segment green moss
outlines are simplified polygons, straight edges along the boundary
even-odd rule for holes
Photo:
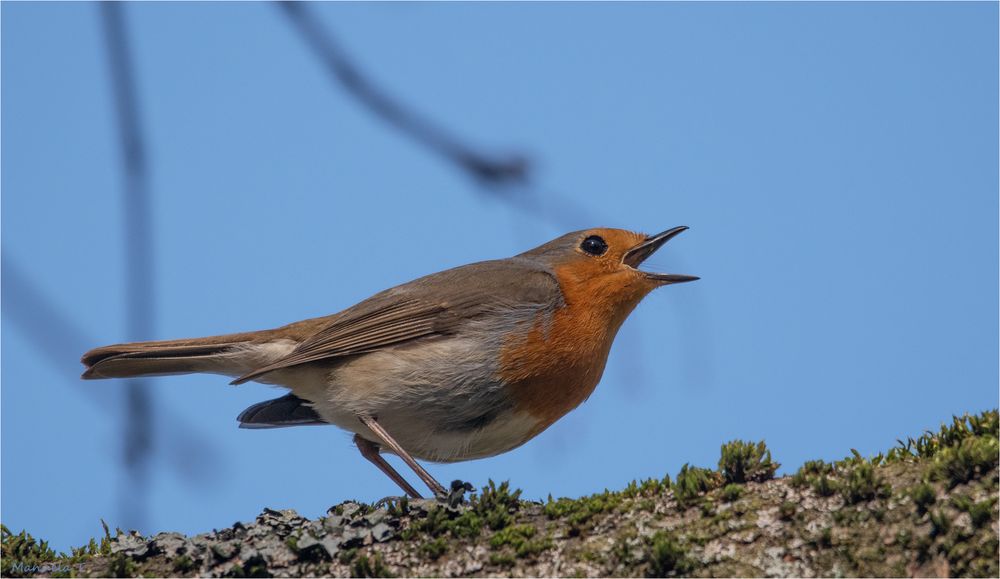
[[[709,497],[705,497],[698,503],[698,507],[701,513],[702,517],[711,518],[716,514],[716,506],[715,501]]]
[[[513,567],[516,563],[516,558],[510,553],[505,552],[503,553],[492,553],[489,558],[490,564],[505,567]]]
[[[673,488],[675,499],[683,506],[690,505],[703,494],[721,486],[722,478],[719,473],[706,468],[692,467],[688,464],[684,464],[678,474]]]
[[[882,460],[881,455],[876,456],[870,461],[866,459],[858,450],[852,448],[850,449],[851,455],[833,463],[834,472],[835,474],[840,471],[848,471],[859,465],[865,464],[874,465],[877,461],[879,464]]]
[[[490,540],[490,545],[495,549],[517,542],[532,538],[536,532],[535,526],[527,525],[517,525],[496,533]]]
[[[490,479],[487,486],[483,487],[482,492],[478,497],[474,495],[471,500],[472,508],[491,530],[499,530],[509,525],[513,520],[512,514],[519,510],[521,489],[511,491],[509,481],[505,481],[498,486]]]
[[[969,561],[966,568],[961,570],[968,576],[983,577],[995,577],[1000,576],[1000,547],[995,535],[987,535],[976,544],[975,557]]]
[[[854,504],[864,501],[868,501],[878,498],[884,498],[889,496],[892,488],[875,471],[875,467],[867,463],[863,463],[850,470],[843,485],[841,485],[840,492],[847,504]]]
[[[856,510],[850,509],[838,509],[831,512],[831,518],[836,525],[845,526],[853,524],[857,519],[859,512]]]
[[[632,527],[623,530],[617,534],[611,547],[610,554],[612,560],[616,561],[626,566],[630,565],[633,559],[633,542],[637,535],[636,529]]]
[[[461,539],[475,538],[480,534],[484,526],[494,530],[500,530],[511,524],[514,519],[514,515],[520,507],[520,490],[511,490],[508,481],[497,485],[491,479],[486,486],[482,488],[481,493],[472,495],[468,509],[460,510],[439,506],[430,510],[426,517],[415,520],[402,534],[402,538],[407,540],[425,535],[435,538],[448,535]]]
[[[426,517],[414,521],[401,535],[403,539],[408,540],[425,536],[436,538],[447,534],[459,539],[473,538],[479,535],[484,524],[483,520],[475,510],[458,511],[439,506],[430,510]]]
[[[931,512],[932,538],[924,547],[922,555],[924,560],[937,556],[943,556],[947,559],[949,576],[973,576],[996,577],[1000,571],[998,563],[998,544],[996,534],[987,522],[994,519],[993,514],[986,515],[985,511],[993,511],[994,497],[978,503],[969,496],[962,494],[955,494],[948,502],[954,510],[943,507]],[[973,529],[963,525],[955,525],[950,522],[948,516],[955,511],[969,513],[971,518],[983,518],[973,522]],[[982,514],[972,515],[973,511]]]
[[[826,463],[822,460],[811,460],[805,462],[798,472],[799,474],[812,475],[832,474],[834,470],[833,465]]]
[[[781,465],[772,461],[771,454],[763,441],[754,443],[736,440],[725,444],[721,448],[721,454],[718,467],[726,483],[762,482],[773,478],[775,472]]]
[[[653,535],[648,542],[648,547],[646,555],[646,560],[648,564],[647,577],[665,577],[673,575],[684,575],[690,572],[694,567],[694,563],[688,556],[686,551],[674,535],[668,532],[660,531]]]
[[[22,576],[20,569],[43,565],[57,560],[57,554],[49,546],[47,541],[37,540],[24,530],[15,535],[6,526],[0,525],[0,533],[2,533],[2,546],[0,546],[0,554],[2,554],[2,575],[6,577],[13,576]],[[24,574],[34,574],[30,570]]]
[[[669,474],[662,479],[649,478],[637,483],[634,479],[620,493],[625,498],[651,497],[661,495],[671,489],[671,482]]]
[[[68,576],[76,571],[76,567],[94,557],[110,555],[112,539],[109,528],[102,520],[104,535],[100,540],[90,539],[87,544],[81,547],[72,547],[70,554],[58,553],[51,549],[46,541],[37,540],[25,531],[14,534],[5,525],[0,525],[0,534],[2,534],[2,547],[0,547],[0,575],[5,576],[38,575],[39,570],[35,567],[44,567],[40,570],[55,576]],[[118,529],[116,536],[123,533]]]
[[[791,479],[790,484],[797,488],[811,488],[818,496],[827,497],[837,493],[841,487],[839,482],[832,478],[836,470],[834,466],[821,460],[806,461]]]
[[[338,555],[338,561],[342,564],[347,565],[351,563],[356,557],[358,552],[358,548],[351,548],[340,551]]]
[[[1000,435],[1000,416],[996,409],[976,415],[954,416],[951,424],[943,424],[937,433],[927,432],[916,439],[909,438],[905,441],[899,440],[899,445],[888,452],[887,460],[894,461],[917,458],[931,458],[937,455],[941,450],[958,446],[967,438],[976,437],[984,437],[996,440]]]
[[[732,502],[738,500],[742,495],[744,491],[744,487],[738,484],[733,484],[731,483],[722,488],[721,495],[722,499],[727,502]]]
[[[811,480],[811,488],[820,496],[826,497],[831,496],[839,490],[841,485],[836,481],[825,475],[820,475]]]
[[[928,473],[929,478],[946,482],[949,488],[953,488],[993,469],[997,464],[997,458],[1000,451],[1000,445],[997,439],[990,436],[972,436],[961,439],[958,444],[940,449],[935,455]]]
[[[994,513],[996,512],[995,504],[996,498],[985,500],[974,504],[969,508],[968,512],[974,526],[979,527],[985,527],[988,523],[992,521]]]
[[[449,532],[456,538],[475,538],[481,533],[484,523],[478,514],[474,512],[464,512],[452,520],[448,527]]]
[[[951,503],[957,510],[965,512],[969,514],[974,527],[983,527],[992,520],[996,498],[988,498],[979,502],[975,502],[970,496],[958,494],[951,498]]]
[[[551,541],[547,538],[536,539],[536,528],[530,525],[514,525],[506,528],[496,533],[490,540],[490,544],[493,549],[501,549],[508,546],[512,548],[515,554],[519,558],[537,555],[551,547]]]
[[[442,556],[446,551],[447,553],[448,546],[447,542],[442,538],[438,538],[434,540],[427,542],[421,545],[420,550],[429,560],[436,560]]]
[[[621,494],[606,491],[578,499],[561,498],[554,500],[550,498],[543,508],[544,514],[551,519],[557,519],[566,521],[570,528],[570,534],[574,536],[578,534],[591,523],[593,517],[599,514],[615,510],[621,503],[623,499]]]
[[[135,575],[135,570],[136,566],[133,560],[123,553],[120,553],[111,559],[107,571],[107,575],[110,577],[131,577]]]
[[[357,558],[351,566],[351,573],[353,577],[392,577],[394,576],[385,565],[381,555],[377,553],[371,558],[363,554]]]
[[[793,476],[790,482],[793,487],[802,488],[813,486],[815,481],[820,477],[832,475],[834,471],[833,466],[821,460],[814,460],[812,461],[806,461]]]
[[[944,511],[940,510],[930,511],[931,530],[930,535],[932,538],[947,535],[951,528],[951,519]]]
[[[195,563],[193,559],[186,555],[181,555],[174,560],[172,564],[173,570],[178,573],[186,573],[194,569]]]
[[[79,548],[71,548],[71,555],[68,560],[76,564],[96,556],[107,556],[111,554],[111,544],[113,540],[108,525],[101,519],[104,535],[99,542],[92,538],[89,541],[87,545]],[[121,535],[122,531],[119,528],[116,532],[116,536]]]
[[[936,501],[936,491],[932,485],[925,483],[920,483],[914,487],[908,492],[913,501],[919,515],[924,514]]]
[[[570,563],[564,573],[600,568],[602,573],[669,575],[760,574],[761,569],[733,561],[717,561],[701,567],[688,550],[741,530],[754,531],[753,517],[762,509],[769,509],[793,526],[812,521],[813,510],[771,495],[766,500],[741,482],[770,479],[777,467],[763,443],[734,442],[723,446],[718,471],[685,465],[673,483],[670,478],[633,481],[622,492],[605,492],[578,499],[551,499],[540,508],[548,519],[521,525],[538,507],[521,506],[520,491],[491,481],[462,508],[434,507],[424,516],[404,501],[388,505],[389,515],[408,521],[402,537],[415,540],[410,548],[432,561],[443,557],[457,540],[491,544],[490,564],[507,568],[516,566],[520,557],[533,557],[553,547],[551,536],[568,528],[569,535],[580,534],[610,513],[660,510],[659,516],[686,517],[683,531],[661,532],[644,540],[619,528],[598,551],[571,552],[580,541],[568,542],[571,557],[591,563],[584,569]],[[804,464],[789,482],[797,488],[810,488],[821,496],[842,495],[846,507],[833,509],[827,522],[836,528],[808,532],[816,570],[839,570],[848,575],[901,575],[946,558],[950,575],[997,576],[996,509],[998,444],[996,410],[979,415],[956,418],[939,430],[867,459],[858,453],[832,464],[814,460]],[[133,575],[153,566],[139,566],[127,556],[110,556],[110,533],[63,556],[24,532],[15,535],[3,527],[3,576],[13,576],[11,562],[32,557],[41,563],[84,560],[105,554],[108,574]],[[343,550],[337,557],[357,576],[386,576],[389,572],[378,555],[359,556],[357,550]],[[881,501],[858,507],[851,506],[889,496],[888,478],[899,488],[900,496],[912,498],[915,508],[889,509],[890,503]],[[261,576],[267,573],[265,562],[248,560],[230,567],[227,576]],[[166,563],[166,572],[189,575],[199,566],[189,553]],[[681,509],[700,508],[704,517],[687,517],[694,513],[667,513],[666,491],[671,489]],[[310,573],[324,570],[312,562],[304,567]],[[877,535],[878,529],[891,529],[887,539]],[[295,537],[287,538],[288,548],[297,549]],[[518,515],[522,507],[530,513],[525,518]],[[898,461],[908,461],[911,465],[893,465]]]

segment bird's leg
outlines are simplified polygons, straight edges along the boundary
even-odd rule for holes
[[[358,418],[387,446],[405,462],[432,491],[438,497],[447,496],[447,491],[394,440],[376,420],[377,419],[367,416],[362,415]]]
[[[356,434],[354,437],[354,442],[358,448],[363,457],[370,461],[392,480],[407,494],[413,498],[423,498],[379,453],[379,445],[363,438]]]

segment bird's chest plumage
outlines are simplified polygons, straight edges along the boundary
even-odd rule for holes
[[[500,353],[500,374],[506,383],[518,409],[538,418],[536,435],[587,399],[600,381],[614,337],[627,316],[649,290],[615,276],[577,275],[567,269],[556,268],[565,304],[552,313],[537,318],[529,331],[506,341]]]
[[[538,419],[537,432],[543,430],[587,399],[599,382],[619,323],[609,323],[606,312],[568,306],[555,311],[548,320],[539,320],[526,335],[511,340],[502,348],[500,358],[500,375],[506,383],[517,408],[530,414]]]

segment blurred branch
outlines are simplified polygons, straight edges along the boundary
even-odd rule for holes
[[[144,140],[140,126],[135,83],[123,12],[123,3],[103,1],[100,5],[104,22],[116,107],[126,181],[126,193],[123,199],[125,210],[125,232],[128,274],[127,279],[127,308],[128,332],[133,339],[148,339],[153,332],[152,315],[154,300],[154,290],[152,217],[148,189],[148,173]]]
[[[126,305],[127,335],[133,340],[149,339],[153,334],[152,314],[154,301],[152,220],[148,188],[146,154],[140,124],[136,90],[122,2],[100,2],[118,121],[126,181],[124,198],[124,233],[126,253]],[[127,401],[124,420],[125,424],[123,460],[132,482],[127,492],[120,493],[126,522],[134,528],[141,528],[145,518],[145,492],[148,476],[148,463],[152,450],[152,395],[145,380],[129,379],[126,386]]]
[[[513,156],[505,159],[491,158],[477,152],[446,131],[410,110],[378,88],[351,62],[330,33],[321,29],[317,19],[308,12],[308,3],[281,1],[275,4],[286,15],[314,52],[340,84],[375,114],[407,135],[443,156],[483,183],[500,184],[523,182],[527,180],[530,167],[525,157]]]
[[[112,397],[115,390],[92,384],[80,384],[78,358],[96,340],[89,336],[47,297],[38,286],[32,283],[10,255],[5,251],[0,259],[2,284],[2,316],[13,323],[56,371],[63,374],[66,383],[80,386],[71,390],[80,394],[104,412],[114,412],[115,406]],[[223,458],[212,443],[192,425],[161,402],[157,407],[157,412],[165,428],[171,431],[165,442],[170,467],[181,475],[182,480],[201,483],[208,482]]]
[[[322,28],[307,2],[277,1],[276,5],[288,18],[334,79],[379,118],[451,162],[497,197],[533,217],[544,219],[561,228],[579,228],[596,223],[575,199],[549,192],[545,196],[548,203],[543,204],[538,193],[530,183],[532,163],[523,155],[512,155],[506,158],[490,157],[479,152],[442,128],[408,108],[379,88],[351,61],[332,33]]]

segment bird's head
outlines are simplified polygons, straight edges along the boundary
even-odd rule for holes
[[[553,269],[569,304],[589,302],[594,306],[607,306],[626,315],[652,290],[662,286],[699,280],[695,276],[679,274],[647,272],[639,269],[639,265],[672,238],[686,230],[687,226],[678,226],[654,235],[648,235],[619,229],[598,228],[572,232],[520,255],[541,262]]]

